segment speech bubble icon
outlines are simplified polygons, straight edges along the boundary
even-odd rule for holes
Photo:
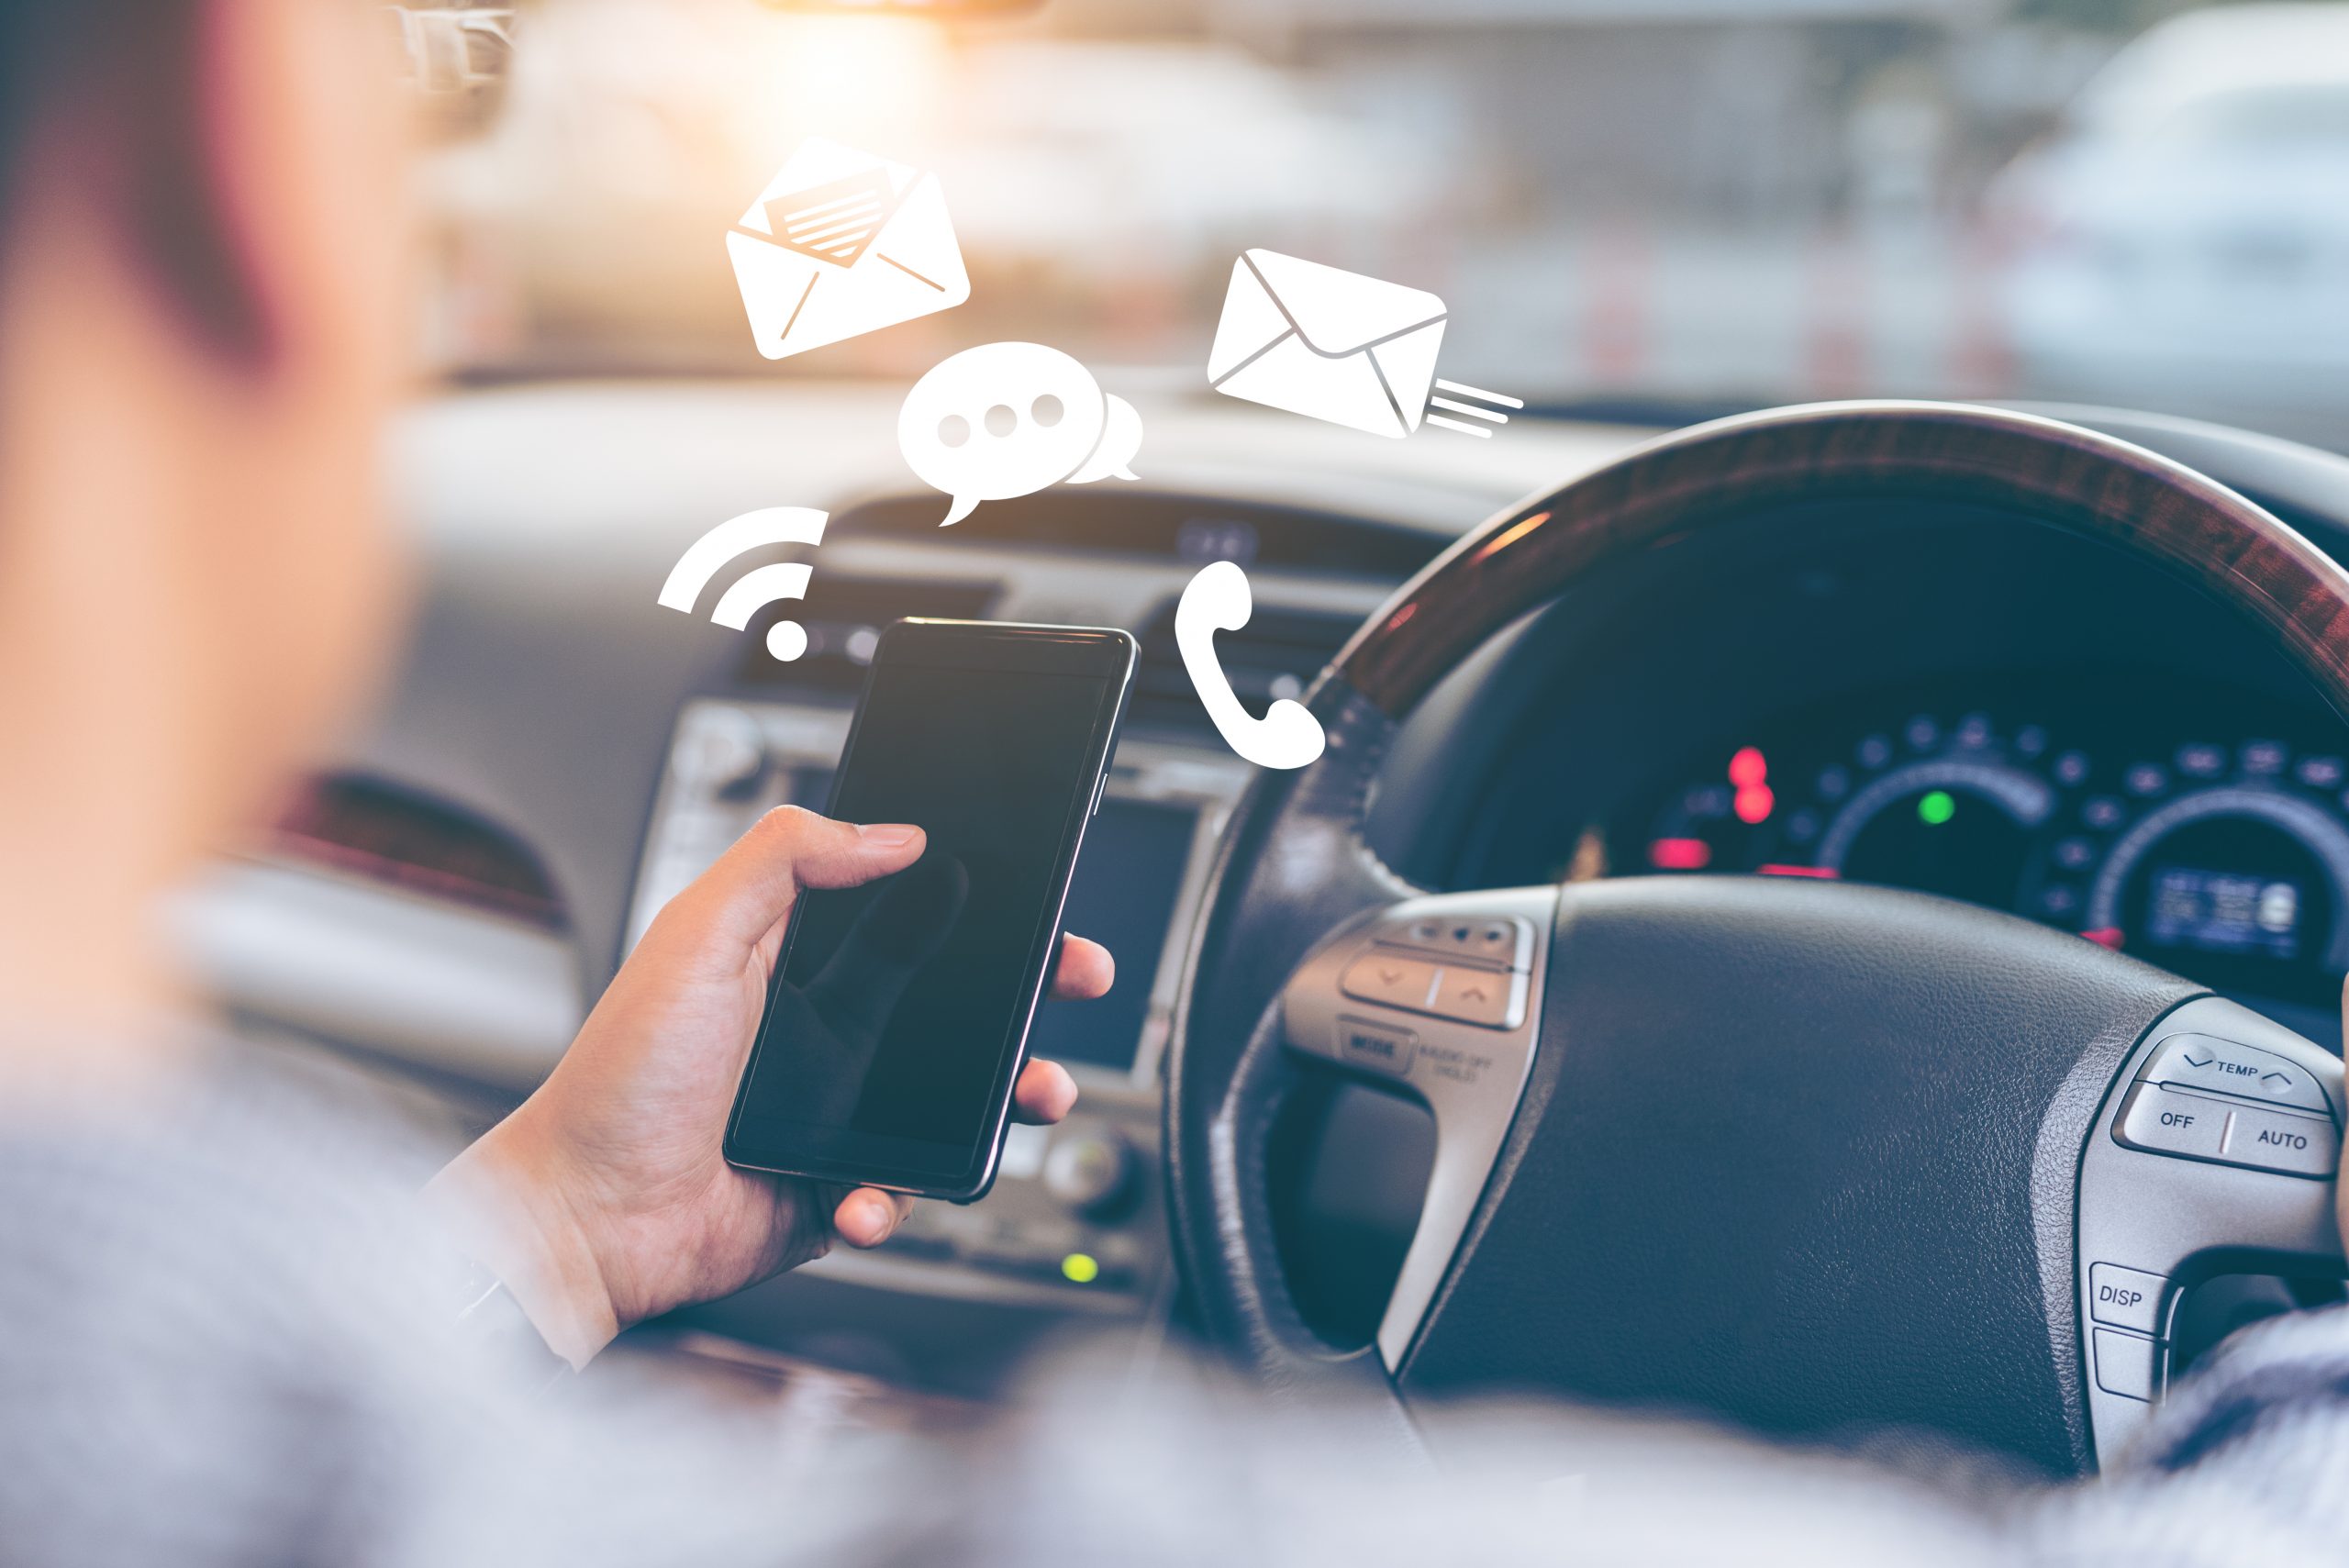
[[[1130,466],[1142,441],[1143,430],[1139,414],[1127,400],[1112,394],[1106,396],[1105,424],[1099,441],[1082,467],[1064,482],[1082,484],[1111,476],[1136,483],[1140,478]]]
[[[1062,481],[1086,482],[1114,473],[1131,480],[1130,465],[1142,435],[1140,416],[1123,399],[1107,396],[1084,364],[1058,350],[1033,343],[1002,342],[964,350],[932,367],[907,393],[897,425],[901,451],[918,477],[952,500],[941,528],[963,520],[982,502],[1026,495]]]

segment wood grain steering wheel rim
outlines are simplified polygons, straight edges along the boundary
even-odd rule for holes
[[[1925,489],[1940,499],[2004,507],[2154,560],[2267,628],[2339,711],[2349,712],[2349,607],[2342,568],[2266,510],[2194,471],[2140,448],[2054,420],[1989,408],[1929,403],[1866,402],[1790,407],[1701,425],[1648,443],[1582,479],[1487,521],[1429,564],[1342,647],[1331,671],[1392,718],[1404,717],[1436,682],[1498,628],[1604,565],[1776,503]]]
[[[1188,953],[1168,1057],[1164,1137],[1171,1223],[1187,1280],[1208,1330],[1274,1388],[1339,1385],[1394,1391],[1374,1349],[1330,1346],[1300,1317],[1284,1284],[1268,1201],[1267,1142],[1277,1107],[1300,1080],[1281,1039],[1282,990],[1329,934],[1416,894],[1364,840],[1366,806],[1394,730],[1439,682],[1505,627],[1607,567],[1775,507],[1842,499],[1924,500],[1998,509],[2152,562],[2239,614],[2305,675],[2337,713],[2349,717],[2349,573],[2275,517],[2222,484],[2141,448],[2058,421],[1987,407],[1873,401],[1785,408],[1703,425],[1658,439],[1558,489],[1495,517],[1448,549],[1381,607],[1346,644],[1306,698],[1330,739],[1320,761],[1293,773],[1259,773],[1229,827]],[[2068,1414],[2038,1457],[2054,1468],[2089,1464],[2083,1418]],[[2079,1394],[2076,1341],[2045,1346],[2055,1380]],[[2170,989],[2145,993],[2153,1018],[2197,987],[2136,964]],[[2104,1046],[2098,1071],[2115,1072],[2130,1045]],[[1847,888],[1842,893],[1887,899],[1912,896]],[[2131,963],[2098,951],[2094,962]]]

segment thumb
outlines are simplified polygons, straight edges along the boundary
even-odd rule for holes
[[[673,899],[662,914],[662,921],[686,929],[694,944],[714,944],[728,954],[749,950],[790,912],[799,889],[852,887],[902,869],[920,858],[926,841],[922,829],[907,825],[856,826],[830,819],[796,806],[782,806],[766,813],[701,876]]]

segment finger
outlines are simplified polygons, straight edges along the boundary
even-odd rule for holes
[[[1098,998],[1111,990],[1115,976],[1115,961],[1110,952],[1100,944],[1074,935],[1063,935],[1052,987],[1052,995],[1063,999],[1080,1000]]]
[[[852,1247],[868,1249],[885,1241],[910,1210],[912,1199],[870,1188],[857,1188],[841,1200],[834,1211],[833,1231]]]
[[[788,913],[800,888],[852,887],[903,868],[920,858],[926,840],[920,828],[906,825],[857,826],[837,822],[794,806],[770,810],[705,873],[668,904],[660,920],[670,929],[686,929],[696,942],[719,942],[738,953],[751,951]]]
[[[1057,1062],[1038,1059],[1028,1062],[1016,1084],[1014,1105],[1016,1119],[1033,1125],[1051,1125],[1064,1119],[1074,1109],[1079,1095],[1078,1086],[1067,1070]]]

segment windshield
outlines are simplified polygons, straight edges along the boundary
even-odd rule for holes
[[[981,22],[785,14],[751,0],[546,0],[523,11],[505,110],[485,135],[432,154],[426,189],[435,221],[427,352],[451,376],[683,373],[909,379],[959,347],[1028,338],[1174,388],[1198,384],[1236,258],[1264,248],[1432,292],[1449,311],[1443,373],[1553,411],[1661,418],[1786,401],[1855,395],[2074,399],[2220,418],[2340,448],[2349,432],[2349,5],[2239,6],[2187,12],[2155,0],[1064,0],[1029,15]],[[770,364],[755,352],[725,241],[798,143],[819,135],[937,174],[973,285],[967,305]]]

